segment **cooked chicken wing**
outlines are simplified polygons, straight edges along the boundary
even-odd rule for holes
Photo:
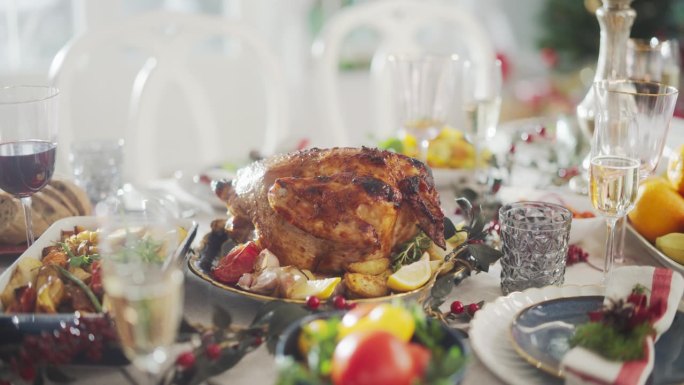
[[[268,158],[241,169],[233,181],[215,183],[215,192],[226,202],[233,217],[234,235],[246,236],[245,224],[253,226],[262,246],[267,248],[279,258],[282,265],[291,265],[316,272],[330,273],[343,271],[347,264],[364,260],[388,257],[394,247],[410,239],[420,228],[439,246],[444,247],[443,215],[430,171],[419,161],[396,153],[368,148],[334,148],[330,149],[312,149]]]

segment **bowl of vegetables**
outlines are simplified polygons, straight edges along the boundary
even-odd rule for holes
[[[401,385],[447,383],[456,384],[462,379],[469,351],[461,335],[435,319],[427,317],[418,305],[391,304],[361,304],[347,312],[328,312],[313,314],[292,325],[283,333],[276,347],[276,360],[279,370],[278,385],[308,384],[325,385],[355,384],[360,385]]]

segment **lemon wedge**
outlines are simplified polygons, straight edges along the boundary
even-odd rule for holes
[[[422,257],[420,260],[410,264],[403,266],[396,272],[388,277],[387,286],[394,291],[402,292],[414,290],[422,286],[430,279],[432,271],[429,258]]]
[[[295,284],[290,293],[289,298],[294,299],[305,299],[310,296],[314,296],[320,299],[326,299],[330,297],[338,283],[341,281],[341,277],[331,277],[333,278],[301,280]]]

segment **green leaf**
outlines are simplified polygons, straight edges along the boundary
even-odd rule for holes
[[[277,308],[274,312],[268,324],[267,335],[267,347],[269,352],[273,353],[278,340],[280,336],[288,326],[304,317],[309,315],[310,313],[301,306],[294,304],[287,304]]]
[[[59,383],[67,383],[75,381],[75,379],[67,375],[56,367],[52,366],[47,366],[45,370],[45,375],[48,380],[52,382]]]
[[[445,215],[444,220],[444,237],[445,239],[449,239],[453,237],[457,232],[456,228],[452,221],[447,217]]]
[[[431,290],[431,297],[436,298],[442,299],[447,297],[451,292],[454,286],[453,281],[450,274],[441,277],[436,280]]]
[[[477,270],[487,272],[490,265],[494,263],[502,256],[501,252],[487,245],[483,244],[469,244],[467,248],[474,260]]]
[[[473,208],[472,205],[469,200],[463,197],[461,197],[456,199],[456,202],[466,218],[468,222],[471,222],[472,218],[472,212]]]
[[[230,326],[232,322],[232,318],[229,312],[220,306],[214,306],[213,310],[212,319],[214,326],[220,329],[225,329]]]
[[[282,301],[270,301],[261,306],[257,312],[250,325],[250,326],[254,327],[258,327],[266,325],[270,320],[274,313],[279,307],[284,306],[291,306],[287,303]]]

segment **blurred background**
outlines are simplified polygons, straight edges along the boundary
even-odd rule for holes
[[[59,56],[71,42],[92,32],[110,29],[113,33],[130,18],[155,10],[211,15],[246,25],[266,44],[282,74],[287,101],[286,128],[279,135],[276,146],[283,150],[307,144],[325,146],[336,144],[322,109],[312,55],[312,46],[328,23],[345,10],[374,0],[1,0],[0,5],[0,85],[53,83],[64,69]],[[440,3],[467,10],[479,20],[486,31],[503,66],[504,76],[500,123],[541,116],[571,115],[591,83],[598,53],[599,29],[594,12],[601,0],[444,0]],[[245,150],[257,150],[265,138],[251,138],[249,133],[266,125],[268,118],[262,101],[269,84],[249,59],[232,53],[243,53],[239,44],[209,41],[189,53],[198,82],[209,88],[206,99],[217,112],[223,149],[197,162],[225,161],[244,156]],[[150,64],[149,55],[128,50],[122,58],[84,53],[77,61],[69,92],[70,140],[121,136],[130,121],[130,95],[141,69]],[[381,44],[381,36],[373,29],[360,27],[344,36],[339,55],[339,100],[352,144],[374,144],[383,139],[376,132],[372,116],[375,104],[368,73]],[[188,157],[179,156],[179,147],[191,154],[201,153],[204,144],[198,140],[194,119],[181,113],[191,104],[178,86],[169,81],[164,87],[155,118],[159,127],[149,153],[164,160],[168,173],[187,166]],[[684,41],[684,0],[635,0],[632,6],[638,11],[631,37],[649,38],[654,36]],[[464,35],[435,23],[417,36],[427,52],[459,52]],[[207,61],[218,49],[228,58],[218,64]],[[103,40],[101,49],[112,43]]]

